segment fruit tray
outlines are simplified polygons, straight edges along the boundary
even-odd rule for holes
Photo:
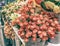
[[[13,27],[15,33],[18,37],[20,41],[21,39],[22,45],[27,46],[45,46],[46,45],[45,42],[47,41],[42,41],[41,43],[41,41],[38,37],[36,42],[34,42],[32,41],[30,37],[29,42],[25,43],[27,42],[23,42],[25,41],[18,35],[18,31],[16,30],[19,30],[15,27]]]

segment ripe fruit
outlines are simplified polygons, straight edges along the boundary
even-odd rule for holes
[[[44,0],[35,0],[37,4],[39,4]]]
[[[33,41],[37,41],[36,40],[35,36],[34,38],[32,38]]]
[[[20,37],[21,35],[21,39],[22,38],[26,41],[24,42],[28,42],[29,38],[32,38],[33,41],[37,41],[36,40],[38,36],[41,40],[48,40],[48,38],[54,38],[56,34],[56,30],[60,31],[60,26],[58,25],[60,25],[57,18],[56,19],[53,15],[47,14],[49,13],[44,12],[40,14],[41,13],[37,13],[38,11],[37,12],[35,11],[36,9],[41,10],[39,9],[38,8],[33,6],[32,0],[30,1],[32,2],[30,2],[26,5],[19,9],[22,9],[20,10],[20,14],[21,16],[17,18],[18,19],[14,21],[16,22],[12,24],[16,25],[17,24],[20,26],[20,29],[17,30],[19,30],[18,33]],[[39,0],[36,0],[36,1],[38,4],[41,3],[42,0],[37,1]],[[18,11],[19,10],[15,11],[18,12]],[[7,33],[7,32],[6,31],[6,33]],[[16,24],[15,24],[15,23],[16,23]]]

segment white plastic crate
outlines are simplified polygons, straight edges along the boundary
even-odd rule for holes
[[[54,39],[51,39],[47,46],[60,46],[60,32],[58,32],[58,33]],[[56,15],[59,19],[59,24],[60,22],[60,14]]]
[[[34,43],[30,37],[29,42],[25,43],[23,39],[18,35],[18,29],[14,27],[13,26],[14,31],[16,34],[16,44],[19,44],[17,46],[21,46],[19,45],[21,43],[18,41],[22,40],[21,41],[24,46],[45,46],[45,41],[39,42],[41,41],[38,37],[37,39],[36,43],[35,41]]]
[[[17,31],[19,30],[17,28],[13,27],[13,28],[16,33],[18,37],[21,41],[22,42],[24,46],[45,46],[45,41],[41,42],[40,43],[40,39],[36,39],[38,40],[35,42],[34,42],[30,39],[31,40],[27,43],[25,43],[23,39],[21,39],[22,38],[18,35]],[[60,33],[59,31],[55,38],[50,40],[51,45],[57,45],[58,44],[59,46],[60,42]],[[58,16],[59,18],[59,22],[60,20],[60,16]],[[46,46],[49,46],[49,42],[48,45]]]
[[[60,44],[60,32],[57,32],[57,34],[55,38],[50,40],[50,43],[55,44]],[[60,14],[56,14],[56,17],[58,17],[59,21],[60,24]]]

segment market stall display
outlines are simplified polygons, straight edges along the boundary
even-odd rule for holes
[[[52,35],[51,37],[53,38],[55,38],[53,37],[54,35],[52,35],[52,34],[55,34],[55,33],[52,33],[52,32],[55,32],[55,30],[58,30],[59,31],[58,27],[59,28],[59,22],[58,22],[58,19],[55,16],[50,16],[45,14],[36,13],[34,12],[36,8],[37,9],[38,8],[32,7],[32,5],[29,7],[29,4],[27,6],[25,6],[19,9],[19,11],[16,11],[18,13],[22,15],[16,18],[16,20],[15,21],[12,21],[12,25],[16,25],[20,27],[18,28],[20,32],[17,33],[22,36],[22,38],[25,38],[23,37],[26,34],[26,36],[27,38],[32,36],[27,36],[29,34],[30,35],[31,34],[31,35],[34,35],[32,37],[36,38],[37,36],[35,36],[39,34],[40,38],[42,38],[42,39],[45,40],[45,39],[43,39],[45,37],[47,41],[48,38],[47,38],[47,34]],[[41,34],[42,36],[40,36],[40,33],[43,33],[44,35]],[[56,26],[57,28],[54,27]],[[49,32],[52,31],[51,33]],[[54,31],[52,31],[53,29]],[[26,33],[28,33],[27,35]],[[48,28],[48,27],[50,27]],[[20,29],[20,28],[22,28]],[[27,32],[25,33],[25,32]],[[21,34],[21,33],[23,33]],[[29,34],[29,33],[31,33]],[[46,34],[46,33],[48,33]],[[23,11],[24,10],[24,11]],[[23,12],[22,11],[23,11]],[[38,11],[37,11],[38,12]],[[24,31],[25,30],[25,31]],[[29,32],[29,33],[28,33]],[[38,34],[37,33],[38,33]],[[45,34],[44,34],[45,33]],[[49,33],[50,33],[50,34]],[[52,33],[52,34],[51,33]],[[22,35],[23,35],[23,36]],[[33,40],[34,40],[34,39]],[[36,40],[36,39],[35,40]]]
[[[43,46],[45,45],[46,44],[44,43],[50,39],[54,39],[56,36],[56,34],[57,36],[59,31],[60,33],[60,25],[58,17],[55,15],[60,13],[60,6],[59,8],[60,4],[60,1],[58,0],[59,1],[53,0],[55,1],[45,0],[39,0],[39,2],[36,0],[27,0],[25,1],[26,3],[25,2],[24,4],[24,0],[22,2],[19,0],[16,2],[10,3],[7,5],[3,7],[2,13],[3,21],[5,22],[4,27],[4,32],[6,37],[12,39],[10,38],[14,39],[15,35],[15,33],[24,45],[25,46],[26,45],[27,46],[31,45],[29,46],[32,46],[31,42],[32,43],[31,41],[33,41],[33,43],[36,42],[37,44],[37,39],[41,40],[39,42],[43,43],[44,45],[40,45]],[[27,43],[29,44],[24,44]],[[35,46],[34,44],[33,46]]]

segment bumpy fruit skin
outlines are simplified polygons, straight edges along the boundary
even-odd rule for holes
[[[28,42],[28,39],[26,38],[23,40],[26,42]]]
[[[37,4],[39,4],[44,0],[35,0]]]
[[[4,34],[6,37],[6,38],[14,40],[15,38],[15,33],[12,27],[11,28],[11,24],[10,26],[8,22],[5,22],[4,27]]]
[[[35,36],[34,38],[32,38],[33,41],[37,41],[36,40]]]

